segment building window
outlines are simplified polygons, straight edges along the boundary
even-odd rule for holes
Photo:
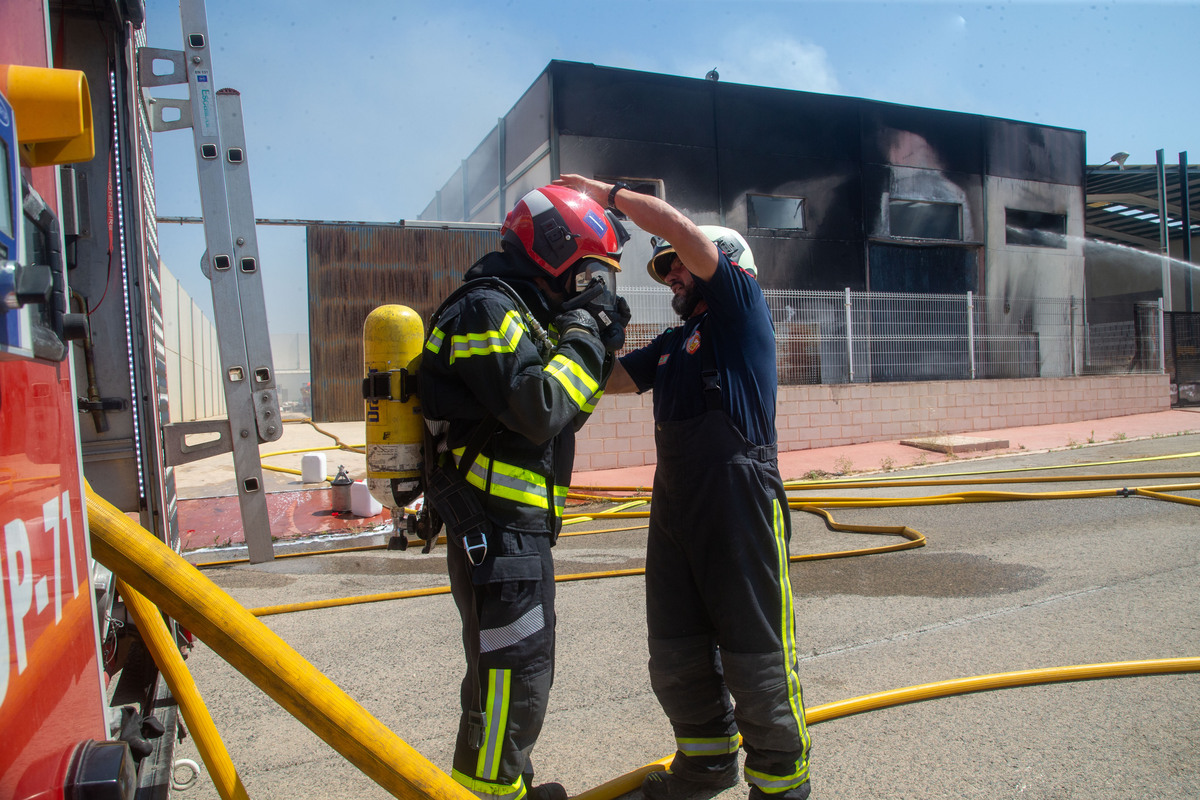
[[[892,199],[889,203],[889,230],[892,237],[962,241],[961,208],[960,204],[898,199]]]
[[[622,181],[628,185],[632,191],[657,198],[665,199],[665,192],[662,180],[652,179],[626,178],[615,176],[607,176],[597,175],[596,180],[612,184]],[[627,217],[617,209],[612,209],[621,220]]]
[[[1006,208],[1006,244],[1016,245],[1065,249],[1067,245],[1066,239],[1067,227],[1067,215]]]
[[[748,194],[748,225],[752,228],[762,228],[778,230],[805,230],[804,209],[804,199],[799,197]]]

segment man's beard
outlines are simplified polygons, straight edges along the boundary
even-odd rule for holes
[[[684,320],[689,319],[698,305],[703,299],[697,285],[693,284],[689,287],[685,287],[682,293],[673,295],[671,303],[672,309]]]

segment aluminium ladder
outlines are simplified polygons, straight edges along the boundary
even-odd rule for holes
[[[206,247],[201,269],[210,281],[223,387],[228,419],[173,424],[164,425],[165,459],[172,466],[232,450],[242,525],[250,562],[260,563],[274,558],[258,444],[278,440],[283,432],[268,331],[239,93],[231,89],[215,90],[204,0],[179,0],[184,51],[143,47],[138,50],[139,79],[142,87],[187,84],[187,99],[155,98],[142,90],[152,132],[191,128],[193,132]],[[188,444],[187,436],[216,433],[218,438],[199,444]],[[173,71],[155,76],[154,64],[168,61]],[[172,108],[179,116],[168,121],[163,114]]]

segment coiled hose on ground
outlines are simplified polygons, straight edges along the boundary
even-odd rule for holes
[[[447,593],[448,586],[259,608],[248,612],[185,561],[88,489],[88,503],[95,558],[119,576],[135,617],[145,619],[153,610],[139,593],[145,593],[163,611],[182,623],[372,778],[397,796],[465,800],[470,794],[388,731],[382,738],[389,743],[390,759],[361,749],[364,724],[376,736],[382,725],[336,688],[253,617]],[[1174,493],[1200,489],[1200,483],[1154,484],[1143,486],[1042,493],[975,491],[911,498],[852,498],[836,496],[789,498],[790,508],[821,516],[832,530],[898,536],[905,540],[896,544],[828,553],[791,556],[791,562],[850,557],[922,547],[926,537],[905,525],[868,526],[837,523],[829,509],[894,507],[977,502],[1002,502],[1134,496],[1200,506],[1199,500]],[[811,725],[867,711],[967,693],[1058,682],[1200,671],[1200,658],[1172,658],[1045,668],[971,677],[913,686],[806,708],[806,721]],[[204,724],[207,713],[181,663],[173,664],[171,642],[153,634],[148,644],[181,703],[189,725],[204,732],[196,741],[222,799],[246,797],[218,735]],[[823,487],[862,488],[1199,478],[1200,472],[1173,472],[1039,477],[969,478],[983,471],[911,479],[889,478],[789,482],[788,490],[799,491]],[[639,787],[644,774],[668,766],[670,755],[576,796],[582,800],[609,800]],[[576,497],[600,499],[585,492],[607,492],[603,499],[612,500],[614,494],[642,495],[645,487],[575,487]],[[643,568],[557,576],[556,582],[640,575]],[[631,503],[609,512],[588,512],[587,519],[628,519],[648,516],[648,510],[629,511]],[[265,649],[250,648],[241,638],[264,636]],[[267,669],[266,662],[303,664],[281,671]],[[578,533],[594,534],[645,527],[633,526]],[[327,554],[340,550],[291,556]],[[189,602],[186,595],[204,598]]]

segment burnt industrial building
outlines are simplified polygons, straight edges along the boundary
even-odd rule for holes
[[[1085,131],[846,97],[657,74],[553,60],[465,160],[419,216],[388,230],[309,229],[310,325],[319,330],[332,314],[351,337],[359,316],[338,307],[349,279],[377,302],[403,302],[426,314],[475,254],[496,245],[498,225],[520,196],[566,172],[626,182],[639,191],[662,197],[700,224],[722,224],[742,231],[754,250],[765,290],[804,296],[805,307],[775,309],[782,383],[827,385],[916,381],[1043,379],[1162,371],[1152,352],[1159,345],[1148,305],[1165,297],[1168,309],[1192,310],[1191,269],[1162,267],[1150,226],[1171,215],[1172,227],[1162,226],[1173,252],[1190,261],[1189,211],[1195,212],[1200,171],[1183,165],[1175,187],[1146,189],[1146,168],[1086,165]],[[350,418],[354,405],[351,352],[323,353],[313,340],[314,406],[345,408],[327,418]],[[654,285],[641,267],[649,256],[649,238],[635,229],[623,259],[622,286],[647,290]],[[438,228],[457,257],[427,259],[431,239],[423,227]],[[1119,352],[1105,355],[1092,320],[1118,329]],[[919,321],[903,302],[926,297]],[[348,375],[318,374],[322,362]],[[1133,270],[1125,246],[1144,260]]]
[[[553,61],[443,187],[422,214],[421,219],[496,223],[523,193],[568,172],[622,180],[671,202],[698,222],[728,225],[745,233],[755,253],[764,288],[939,293],[977,292],[991,296],[1083,296],[1085,135],[1083,131],[843,97]]]

